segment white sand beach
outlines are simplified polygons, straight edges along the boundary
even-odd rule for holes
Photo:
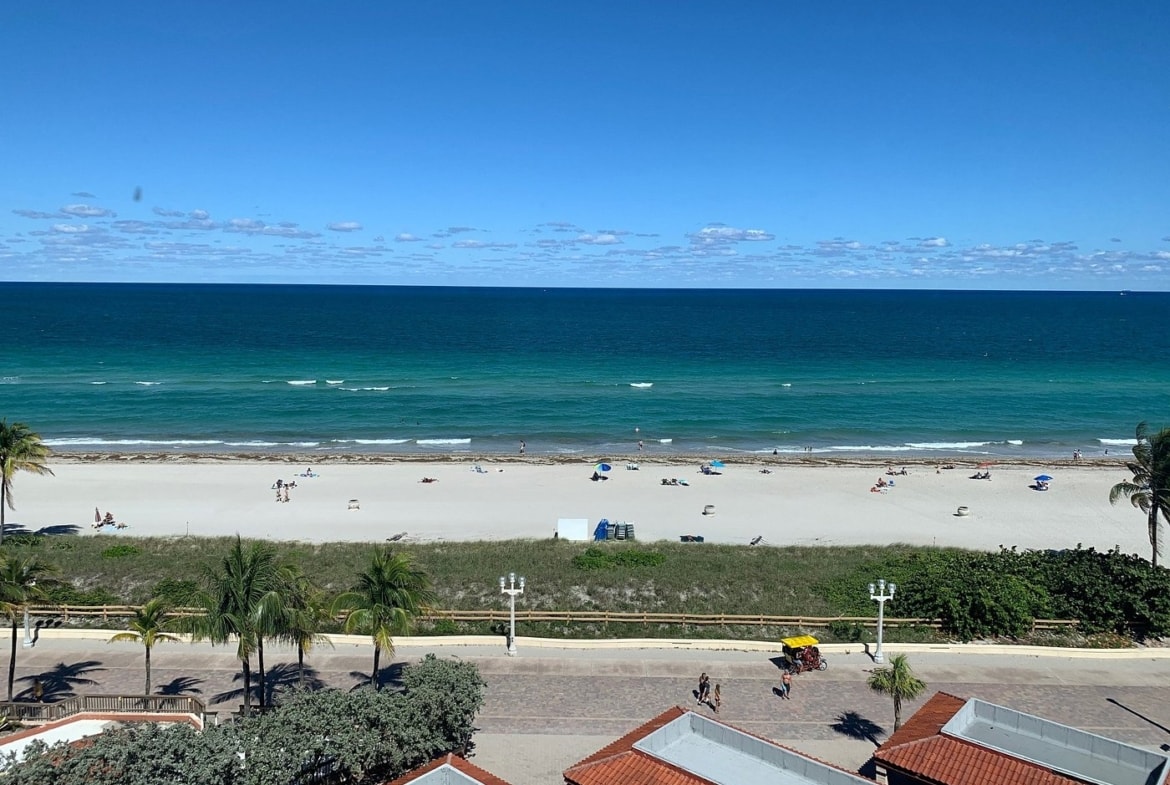
[[[681,535],[702,535],[708,542],[745,544],[761,535],[765,545],[931,544],[987,549],[1014,545],[1022,548],[1121,547],[1124,552],[1148,554],[1144,517],[1127,503],[1108,504],[1110,485],[1128,477],[1122,465],[993,466],[991,480],[973,480],[974,464],[940,471],[933,465],[909,465],[909,475],[885,477],[885,465],[768,464],[728,464],[718,476],[700,474],[697,463],[654,464],[643,461],[636,472],[615,461],[606,481],[591,481],[592,464],[506,461],[337,463],[313,464],[314,477],[303,477],[306,465],[247,459],[185,459],[151,460],[53,461],[54,476],[17,475],[15,485],[17,508],[7,520],[30,529],[73,524],[86,536],[241,535],[275,540],[326,541],[380,541],[403,532],[405,541],[484,540],[552,537],[558,518],[588,518],[592,527],[600,518],[634,523],[637,540],[678,540]],[[95,507],[110,513],[127,528],[93,530]],[[276,502],[276,479],[296,482],[288,502]],[[1045,493],[1030,489],[1033,476],[1046,473],[1054,477]],[[880,476],[895,483],[881,493],[870,490]],[[664,477],[685,480],[689,486],[662,486]],[[964,518],[955,514],[961,505],[970,511]]]

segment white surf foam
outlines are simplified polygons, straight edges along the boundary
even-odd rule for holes
[[[339,385],[343,384],[345,380],[331,380],[327,379],[326,382],[327,385]]]
[[[315,385],[318,381],[314,379],[315,380],[287,380],[287,384],[297,386],[304,386]]]
[[[333,440],[333,444],[349,444],[372,445],[391,445],[407,443],[410,439],[350,439],[346,440]]]
[[[1108,446],[1133,446],[1137,444],[1136,439],[1118,439],[1100,438],[1096,440],[1101,444]]]
[[[157,386],[162,384],[162,382],[148,381],[136,381],[135,384],[141,386]]]
[[[422,439],[416,440],[416,444],[424,446],[437,446],[463,444],[469,444],[472,440],[469,438],[459,438],[455,439]]]
[[[338,390],[355,392],[360,391],[387,391],[391,389],[389,386],[379,386],[375,387],[363,387],[357,388],[337,387]]]
[[[629,387],[643,389],[653,388],[653,382],[637,382],[635,383],[630,383]]]

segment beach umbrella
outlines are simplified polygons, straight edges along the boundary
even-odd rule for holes
[[[606,463],[600,463],[595,466],[595,470],[601,472],[606,472],[610,471],[612,467]]]
[[[977,464],[977,468],[983,469],[988,468],[996,464],[994,461],[985,461]]]
[[[1040,482],[1045,482],[1050,481],[1054,478],[1046,474],[1042,474],[1034,478],[1035,481]]]
[[[713,468],[724,468],[725,464],[720,460],[712,460],[709,465]]]

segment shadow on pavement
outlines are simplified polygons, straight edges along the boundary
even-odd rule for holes
[[[407,664],[402,662],[395,662],[388,666],[379,669],[376,682],[378,688],[389,687],[396,689],[402,689],[402,673]],[[350,671],[349,676],[357,681],[350,691],[369,686],[370,682],[370,671]]]
[[[1149,718],[1121,703],[1117,700],[1113,698],[1106,698],[1106,701],[1139,718],[1166,733],[1170,735],[1170,729],[1163,725]]]
[[[76,693],[74,688],[78,686],[88,686],[96,684],[94,680],[86,677],[87,674],[103,670],[101,661],[93,660],[70,664],[60,663],[49,670],[22,677],[18,681],[28,683],[27,687],[16,696],[17,701],[33,701],[33,684],[39,681],[43,688],[43,702],[54,702],[73,697]]]
[[[173,679],[166,684],[157,687],[157,693],[166,696],[175,696],[187,694],[202,694],[202,690],[197,685],[202,684],[204,680],[197,678],[181,676]]]
[[[868,741],[873,743],[875,747],[881,746],[877,736],[886,734],[886,729],[854,711],[848,711],[838,715],[834,723],[829,726],[832,730],[849,738]]]

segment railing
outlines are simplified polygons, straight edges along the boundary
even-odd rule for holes
[[[6,715],[10,720],[28,724],[40,724],[62,719],[84,712],[109,713],[189,714],[202,718],[206,713],[206,705],[200,700],[192,696],[136,695],[108,695],[98,694],[75,696],[57,702],[39,703],[13,702],[0,702],[0,714]]]
[[[722,614],[694,614],[638,612],[534,610],[516,609],[517,622],[621,623],[652,625],[738,626],[778,626],[814,629],[825,628],[834,623],[844,623],[876,628],[876,617],[822,617]],[[63,605],[59,606],[29,606],[30,616],[59,617],[67,621],[73,618],[100,618],[104,624],[112,618],[131,617],[137,608],[133,606],[112,605],[94,606]],[[467,622],[509,622],[509,611],[502,609],[478,610],[436,610],[420,618],[425,621],[445,620]],[[942,624],[936,619],[908,618],[885,618],[886,626],[920,626],[939,629]],[[1073,628],[1079,623],[1075,620],[1036,619],[1033,623],[1033,630],[1064,630]],[[176,608],[171,612],[177,615],[193,616],[203,613],[199,608]]]

